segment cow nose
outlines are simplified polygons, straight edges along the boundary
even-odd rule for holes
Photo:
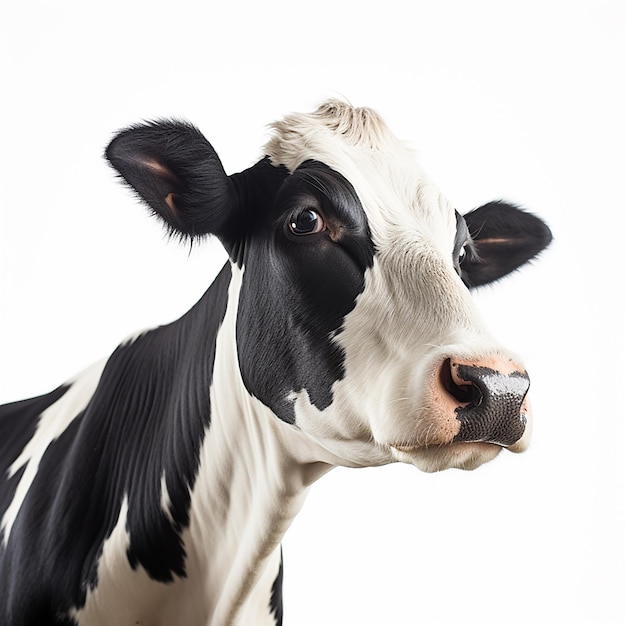
[[[461,428],[452,441],[459,442],[486,442],[493,443],[506,447],[512,445],[522,437],[526,428],[528,408],[526,398],[530,383],[527,373],[504,359],[489,359],[488,364],[480,361],[470,362],[449,358],[444,361],[441,367],[440,378],[442,386],[457,404],[455,412]]]

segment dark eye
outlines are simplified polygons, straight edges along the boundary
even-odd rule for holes
[[[300,209],[293,213],[289,220],[289,228],[294,235],[308,235],[318,233],[325,229],[324,221],[318,213],[312,209],[308,208]]]

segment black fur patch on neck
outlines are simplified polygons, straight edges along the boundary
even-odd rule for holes
[[[177,322],[148,332],[121,346],[110,356],[97,389],[87,407],[47,449],[11,532],[8,546],[0,561],[0,589],[12,591],[0,594],[0,622],[19,624],[58,624],[57,617],[85,604],[87,591],[98,585],[97,569],[103,546],[118,521],[123,501],[128,500],[126,527],[131,539],[127,555],[132,568],[143,567],[150,577],[164,583],[185,575],[185,553],[180,533],[188,526],[191,492],[198,472],[200,448],[211,419],[209,390],[213,375],[217,333],[225,315],[231,271],[227,264],[200,302]],[[162,507],[162,481],[166,486],[170,502],[167,513]]]

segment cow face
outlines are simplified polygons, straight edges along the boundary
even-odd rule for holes
[[[526,397],[530,381],[522,367],[489,336],[476,312],[468,289],[500,279],[540,252],[550,242],[550,232],[540,219],[502,202],[490,203],[461,217],[424,174],[407,148],[397,140],[374,112],[330,101],[312,114],[291,116],[276,124],[264,159],[244,172],[227,177],[213,148],[195,128],[174,121],[129,128],[114,139],[107,152],[108,159],[172,231],[188,238],[213,233],[224,242],[240,280],[236,333],[239,366],[244,387],[283,421],[310,435],[343,465],[371,465],[402,459],[428,471],[452,467],[472,468],[493,457],[504,447],[521,451],[527,444],[530,418]]]

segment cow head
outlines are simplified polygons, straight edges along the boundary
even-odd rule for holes
[[[518,360],[496,343],[483,326],[468,290],[498,280],[538,254],[551,240],[550,230],[540,219],[504,202],[492,202],[461,216],[428,179],[409,150],[391,134],[377,113],[331,100],[311,114],[290,116],[275,125],[263,159],[243,173],[227,176],[213,148],[194,126],[168,121],[129,128],[114,138],[107,151],[108,160],[173,232],[187,238],[213,234],[220,238],[241,275],[236,331],[239,366],[245,388],[283,421],[311,436],[345,465],[360,466],[403,460],[430,472],[452,466],[470,469],[494,457],[504,447],[521,452],[528,444],[530,413],[527,405],[528,377]]]

